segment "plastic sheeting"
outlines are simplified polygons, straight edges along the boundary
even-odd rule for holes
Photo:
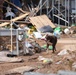
[[[39,29],[40,31],[44,33],[47,32],[53,32],[53,28],[52,30],[51,26],[47,25],[48,26],[44,26]]]

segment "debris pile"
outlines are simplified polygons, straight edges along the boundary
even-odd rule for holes
[[[58,67],[61,65],[70,67],[69,68],[69,70],[71,70],[76,71],[76,47],[75,47],[76,45],[68,45],[64,46],[59,50],[57,50],[55,54],[51,53],[51,51],[53,48],[54,47],[50,45],[48,48],[49,52],[47,55],[46,51],[47,47],[46,40],[46,38],[45,38],[47,34],[49,35],[56,36],[58,41],[57,43],[66,43],[67,45],[67,38],[64,42],[63,37],[64,36],[72,39],[72,42],[71,39],[68,43],[70,44],[71,43],[69,42],[74,43],[76,42],[71,38],[76,38],[76,27],[72,26],[68,27],[66,25],[66,27],[59,25],[61,26],[57,26],[45,15],[46,14],[38,16],[38,11],[41,9],[37,6],[34,7],[36,8],[30,9],[30,6],[28,6],[30,11],[25,11],[29,9],[27,9],[24,11],[21,7],[21,3],[19,2],[18,7],[14,2],[10,2],[7,0],[5,0],[5,4],[7,4],[6,12],[4,12],[5,14],[3,18],[4,18],[4,20],[0,20],[0,53],[0,63],[4,63],[6,62],[10,63],[14,63],[25,62],[20,64],[23,65],[23,67],[21,67],[9,70],[10,74],[9,73],[5,75],[8,75],[17,73],[25,75],[37,75],[35,74],[42,75],[47,75],[45,74],[44,74],[32,72],[30,71],[34,71],[38,72],[40,70],[41,72],[43,68],[49,68],[48,71],[50,73],[49,70],[50,68],[53,68],[53,71],[56,65],[57,71],[61,69],[62,70],[67,68]],[[71,72],[70,73],[67,71],[60,71],[56,74],[47,74],[48,75],[64,75],[62,74],[69,75],[67,74],[72,75],[74,73],[74,75],[76,74],[75,72]],[[33,65],[35,66],[36,64],[36,68],[34,67],[30,67],[31,65],[33,66],[31,63],[30,66],[24,66],[26,65],[30,62],[35,64]],[[29,60],[28,58],[26,61],[24,57],[24,59],[18,58],[18,54],[20,57],[27,56],[28,56]],[[29,58],[30,57],[36,55],[34,54],[38,54],[38,56],[33,58]],[[40,65],[42,66],[38,66],[38,64]],[[15,1],[17,1],[18,0],[13,0]],[[15,53],[16,55],[13,54]],[[44,53],[43,55],[41,54]],[[26,4],[25,2],[24,4]],[[26,6],[25,8],[27,8]],[[48,40],[47,42],[49,42]],[[26,62],[27,64],[25,64]]]

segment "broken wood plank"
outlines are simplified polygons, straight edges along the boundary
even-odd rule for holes
[[[45,23],[43,19],[43,18],[38,16],[38,19],[42,22],[43,26],[46,26],[47,24],[46,20]]]
[[[40,20],[36,18],[38,17],[30,17],[30,22],[37,27],[35,28],[38,29],[41,27],[42,27],[42,23],[39,21]]]
[[[40,28],[48,25],[52,27],[53,28],[55,28],[55,26],[51,21],[46,15],[41,15],[41,16],[29,17],[30,18],[30,22],[37,27],[35,28],[38,29]]]
[[[21,19],[25,18],[29,13],[25,13],[27,14],[23,14],[20,16],[10,20],[10,22],[1,23],[0,26],[0,27],[5,26],[11,23],[12,22],[14,22]]]

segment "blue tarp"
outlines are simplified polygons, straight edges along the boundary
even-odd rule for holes
[[[12,3],[21,8],[22,5],[21,4],[20,0],[10,0]],[[14,7],[14,12],[15,12],[19,11],[15,8]]]

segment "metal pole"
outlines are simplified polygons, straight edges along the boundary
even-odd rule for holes
[[[59,9],[57,9],[54,5],[54,7],[65,19],[65,16],[61,13]]]
[[[59,16],[54,14],[54,16],[66,22],[66,23],[70,23],[69,22],[61,17],[59,17]]]
[[[37,12],[46,4],[47,0],[39,7],[40,3],[37,7],[38,9],[33,15],[33,16],[36,15]]]
[[[66,0],[65,1],[65,20],[67,20],[66,17],[67,17],[66,14]],[[65,25],[66,27],[66,23],[65,21]]]
[[[54,23],[54,18],[53,13],[54,15],[54,8],[52,11],[52,17]],[[54,0],[52,0],[52,9],[54,6]]]
[[[69,2],[70,4],[69,0],[68,1],[68,22],[69,22],[69,16],[70,18],[69,13]],[[68,27],[69,27],[69,23],[68,23]]]
[[[47,0],[47,6],[46,4],[47,13],[47,17],[48,15],[49,9],[48,11],[49,7],[49,0]]]
[[[60,12],[60,0],[58,0],[58,10],[59,8],[58,14],[60,14],[59,10]],[[60,24],[60,19],[58,17],[58,27]]]
[[[11,25],[11,51],[12,53],[12,48],[13,44],[12,41],[13,43],[12,36],[13,38],[12,33],[12,21],[10,25]]]
[[[10,25],[11,25],[11,54],[12,52],[13,40],[12,29],[12,24],[13,26],[12,20]],[[11,18],[12,19],[12,15]]]
[[[42,5],[42,0],[40,0],[40,8]],[[42,7],[40,10],[40,16],[42,13]]]
[[[17,28],[16,33],[16,43],[17,55],[19,55],[19,48],[18,37],[19,30]]]
[[[47,14],[49,15],[50,13],[53,9],[53,7],[52,7]]]
[[[75,1],[75,26],[76,24],[76,0]]]

